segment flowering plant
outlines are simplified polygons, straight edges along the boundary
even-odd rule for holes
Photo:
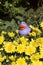
[[[34,0],[34,2],[33,2],[33,0],[0,0],[0,65],[43,65],[43,4],[42,4],[43,0]],[[21,22],[22,22],[22,24],[24,24],[22,21],[25,21],[25,23],[26,23],[25,26],[24,25],[20,25]],[[37,7],[35,7],[35,6],[37,6],[37,5],[39,6],[41,4],[42,6],[40,7],[36,10]],[[36,11],[35,12],[33,8],[35,7],[35,9]],[[35,6],[34,7],[32,5],[34,5],[35,4]],[[20,29],[19,29],[19,25],[20,25]],[[33,2],[32,4],[31,1]],[[35,3],[37,3],[36,5]],[[32,9],[31,6],[32,6]],[[38,1],[40,1],[38,2]],[[36,2],[34,3],[34,2]],[[26,24],[27,24],[27,25]],[[23,32],[23,33],[22,33]]]
[[[19,30],[17,30],[14,32],[9,31],[9,32],[4,31],[0,32],[0,65],[43,65],[43,61],[42,63],[43,59],[43,39],[42,35],[43,27],[43,20],[40,24],[39,22],[39,25],[41,29],[37,28],[39,27],[35,27],[32,25],[28,26],[30,27],[32,31],[30,33],[29,32],[27,36],[21,36],[19,34]],[[18,37],[15,36],[19,35]]]

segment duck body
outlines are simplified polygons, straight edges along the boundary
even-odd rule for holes
[[[29,28],[25,22],[21,22],[20,26],[20,30],[19,31],[20,35],[28,35],[26,34],[30,33],[31,29]]]

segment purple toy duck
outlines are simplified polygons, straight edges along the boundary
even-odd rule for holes
[[[19,29],[21,29],[19,31],[20,35],[25,35],[23,36],[28,35],[29,32],[30,34],[31,29],[29,28],[25,22],[21,22]]]

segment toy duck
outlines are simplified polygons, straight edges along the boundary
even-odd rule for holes
[[[21,22],[20,26],[19,27],[19,31],[20,35],[28,35],[29,32],[30,34],[31,28],[29,28],[27,24],[25,22]]]

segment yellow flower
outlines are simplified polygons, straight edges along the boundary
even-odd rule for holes
[[[31,40],[30,43],[31,46],[38,47],[39,45],[40,44],[35,41],[37,40]]]
[[[39,37],[41,38],[37,38],[36,41],[38,44],[39,42],[39,46],[42,47],[43,47],[43,37]]]
[[[6,56],[1,57],[0,55],[0,62],[3,62],[6,58]]]
[[[34,53],[35,53],[36,49],[35,47],[30,45],[31,46],[26,46],[25,53],[26,55],[30,55]]]
[[[0,51],[4,50],[2,49],[4,48],[0,48]]]
[[[19,53],[23,53],[25,50],[25,46],[23,44],[19,44],[17,47],[17,52]]]
[[[29,27],[33,30],[35,30],[35,27],[31,25]]]
[[[12,61],[16,60],[14,59],[16,58],[12,55],[8,57],[10,58],[9,59]]]
[[[6,59],[7,64],[9,61],[9,59]]]
[[[1,35],[0,38],[0,46],[2,44],[5,39],[3,35]]]
[[[12,62],[11,65],[16,65],[16,62]]]
[[[1,65],[2,65],[1,61],[0,64]]]
[[[30,65],[29,63],[28,65]]]
[[[37,61],[39,60],[40,56],[40,54],[38,53],[34,54],[30,57],[30,58],[32,62]]]
[[[21,43],[22,42],[28,41],[28,39],[23,36],[20,38]]]
[[[19,30],[16,30],[17,35],[19,32]]]
[[[1,34],[6,34],[8,32],[2,31]]]
[[[31,63],[31,65],[42,65],[42,62],[41,61],[38,61]]]
[[[41,48],[40,49],[40,57],[43,58],[43,47]]]
[[[27,64],[24,58],[21,58],[17,59],[17,63],[16,61],[17,65],[27,65]]]
[[[35,31],[38,36],[39,34],[40,36],[41,32],[38,28],[31,25],[30,24],[30,28],[34,31]]]
[[[15,52],[15,47],[13,43],[11,42],[4,42],[4,48],[7,53],[11,53]]]
[[[40,36],[41,32],[36,26],[35,31],[38,36],[39,34]]]
[[[25,45],[29,44],[28,43],[27,40],[28,42],[28,38],[25,38],[23,35],[20,39],[21,43]]]
[[[27,56],[25,56],[25,59],[29,60],[30,58]]]
[[[43,20],[40,24],[40,26],[43,30]]]
[[[8,32],[8,36],[12,38],[16,35],[12,32]]]
[[[18,44],[19,43],[14,40],[13,43],[16,47]]]
[[[36,36],[36,32],[33,31],[32,33],[29,33],[29,36],[34,36],[32,37]]]

